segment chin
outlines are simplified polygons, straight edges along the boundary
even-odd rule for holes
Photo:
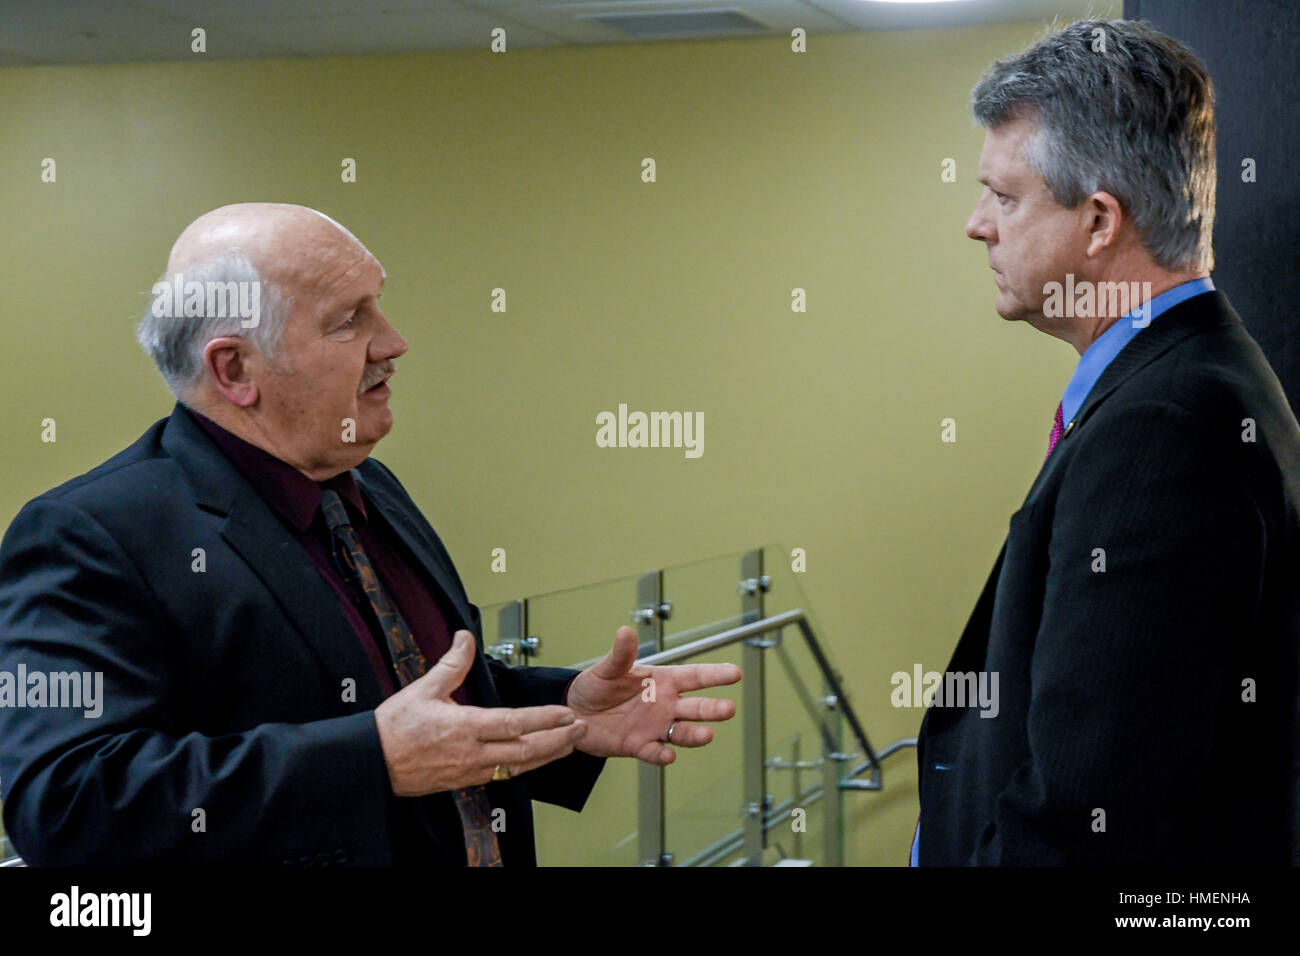
[[[1021,312],[1015,308],[1014,303],[1005,303],[1000,295],[995,305],[995,310],[1002,319],[1009,321],[1014,321],[1022,318]]]
[[[382,413],[378,415],[376,421],[367,430],[365,442],[372,446],[388,434],[393,424],[393,417],[390,409],[384,408]]]

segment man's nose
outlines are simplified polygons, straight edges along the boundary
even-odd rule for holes
[[[372,339],[370,345],[371,360],[378,361],[398,358],[408,350],[408,343],[385,318],[381,316],[383,327],[381,333]]]
[[[966,235],[973,240],[991,241],[995,238],[991,221],[984,211],[984,202],[982,198],[975,206],[966,224],[965,231]]]

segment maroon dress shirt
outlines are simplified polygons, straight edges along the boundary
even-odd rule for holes
[[[376,507],[368,511],[363,494],[351,470],[321,482],[313,481],[293,466],[237,436],[192,409],[186,409],[286,525],[337,598],[343,612],[366,653],[385,698],[399,689],[386,640],[365,593],[345,580],[334,560],[330,533],[320,506],[323,488],[335,490],[344,503],[356,533],[383,586],[405,620],[429,668],[450,649],[452,634],[447,621],[456,619],[439,587],[421,572],[418,564]],[[460,704],[471,704],[463,685],[451,695]]]

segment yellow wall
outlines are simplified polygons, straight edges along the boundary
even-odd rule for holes
[[[1044,450],[1055,405],[1078,357],[1067,345],[998,318],[983,247],[965,238],[982,135],[965,108],[969,89],[989,62],[1031,41],[1042,25],[1023,23],[975,29],[814,36],[803,56],[778,39],[373,57],[0,70],[0,255],[7,312],[0,520],[6,523],[28,498],[103,461],[169,412],[172,401],[132,333],[175,235],[200,212],[231,201],[276,200],[316,206],[350,227],[386,266],[386,313],[411,344],[393,383],[396,427],[379,448],[443,537],[480,605],[770,543],[807,549],[808,571],[798,578],[877,747],[918,730],[921,712],[889,706],[891,672],[943,668]],[[913,751],[887,762],[884,794],[849,794],[849,862],[894,865],[905,859],[917,806]],[[597,449],[594,416],[623,402],[633,409],[703,411],[705,455],[688,461],[680,449]],[[508,574],[490,573],[489,551],[507,548]],[[508,313],[489,311],[492,288],[507,289]],[[357,159],[358,183],[340,182],[342,158]],[[808,313],[791,313],[792,288],[807,289]],[[40,442],[40,421],[57,419],[57,444]],[[57,160],[57,184],[39,181],[43,157]],[[957,420],[957,443],[940,442],[940,421]],[[657,160],[657,183],[640,181],[642,158]],[[940,182],[943,158],[956,159],[957,183]],[[582,622],[613,632],[625,619]]]

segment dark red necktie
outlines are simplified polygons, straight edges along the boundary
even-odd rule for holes
[[[1049,457],[1059,441],[1063,433],[1063,412],[1061,404],[1058,402],[1053,428],[1050,436],[1048,452],[1045,456],[1045,461]]]
[[[384,590],[352,526],[344,504],[335,490],[323,489],[322,507],[327,525],[330,529],[335,556],[351,573],[353,586],[359,586],[365,594],[386,638],[396,677],[402,687],[426,674],[427,665],[407,624]],[[476,786],[452,791],[462,823],[468,866],[502,866],[499,845],[491,824],[492,808],[484,786]]]

